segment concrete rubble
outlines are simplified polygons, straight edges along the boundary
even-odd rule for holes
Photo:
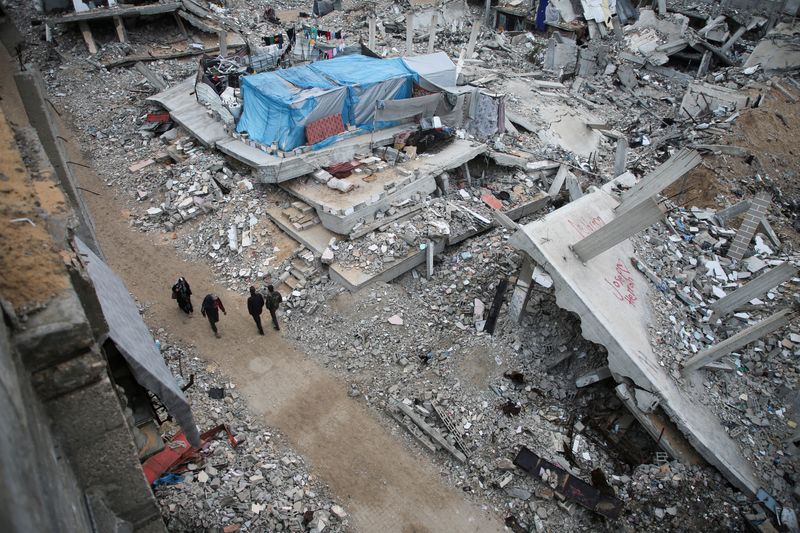
[[[223,439],[212,441],[200,462],[189,463],[186,471],[156,487],[155,492],[169,531],[192,531],[216,527],[224,531],[345,531],[348,526],[347,512],[332,501],[325,486],[306,470],[303,460],[282,443],[282,437],[270,429],[262,426],[249,411],[235,383],[231,382],[214,367],[193,356],[190,349],[169,343],[167,338],[160,337],[162,352],[181,386],[193,375],[193,383],[187,392],[200,427],[212,427],[222,423],[230,425],[239,443],[235,450]]]
[[[319,18],[297,19],[296,10],[312,11],[307,2],[256,0],[245,5],[208,3],[208,21],[254,42],[304,23],[346,30],[346,41],[384,58],[444,51],[457,66],[458,85],[493,95],[503,103],[504,126],[488,133],[460,125],[428,154],[397,141],[403,129],[418,129],[416,121],[314,152],[307,145],[286,153],[230,135],[225,110],[192,100],[191,124],[164,103],[164,95],[197,75],[197,61],[180,56],[147,61],[148,74],[124,61],[164,47],[209,50],[215,38],[181,35],[172,22],[138,27],[128,43],[108,42],[87,58],[80,34],[61,24],[48,30],[55,40],[42,45],[32,6],[11,15],[28,40],[25,59],[40,65],[54,106],[71,117],[107,191],[125,200],[131,227],[169,240],[187,260],[205,262],[221,283],[244,294],[250,285],[275,284],[282,293],[286,335],[303,351],[348,383],[351,396],[391,423],[409,446],[423,450],[450,483],[501,515],[513,531],[585,531],[600,527],[591,506],[578,506],[550,483],[515,467],[513,460],[524,445],[565,473],[622,502],[620,515],[608,526],[627,531],[742,530],[767,520],[790,524],[799,501],[800,325],[796,319],[800,232],[798,32],[788,3],[662,1],[641,9],[619,0],[608,18],[596,2],[554,2],[542,24],[518,2],[489,9],[463,2],[347,4]],[[205,465],[195,465],[181,483],[156,489],[167,526],[179,531],[222,526],[224,531],[347,530],[347,516],[293,454],[253,421],[234,386],[177,346],[165,348],[168,363],[183,359],[182,375],[195,374],[195,386],[188,391],[201,427],[226,421],[247,438],[244,450],[233,451],[217,440]],[[785,309],[786,322],[694,369],[692,358]],[[636,304],[629,326],[645,354],[638,362],[622,340],[623,320],[607,309]],[[567,295],[568,269],[580,273],[586,291]],[[639,219],[608,237],[600,229],[634,215]],[[597,273],[614,253],[621,254],[610,278]],[[781,504],[778,512],[758,501],[759,488]],[[225,389],[223,400],[208,398],[211,386]],[[296,51],[273,62],[302,62]],[[723,299],[752,282],[732,303]],[[578,245],[595,236],[594,248]]]

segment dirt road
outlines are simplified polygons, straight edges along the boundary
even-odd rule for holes
[[[281,431],[310,464],[311,471],[330,486],[335,496],[349,511],[355,530],[366,532],[437,532],[500,531],[504,529],[496,515],[465,500],[461,493],[445,485],[428,457],[416,458],[397,436],[392,436],[367,408],[348,396],[345,384],[294,348],[266,323],[266,337],[257,336],[253,322],[246,311],[245,297],[214,285],[210,270],[200,262],[189,263],[180,259],[166,236],[145,235],[130,228],[120,202],[115,201],[111,190],[92,171],[76,165],[83,187],[102,195],[86,194],[102,249],[108,261],[139,300],[149,306],[148,321],[151,326],[162,327],[185,343],[194,344],[202,357],[217,364],[242,390],[253,413],[262,418],[264,423]],[[181,314],[169,295],[169,287],[179,275],[185,276],[192,285],[196,310],[205,294],[212,291],[219,294],[228,311],[219,324],[222,339],[214,338],[206,321],[200,315],[190,319]],[[69,143],[72,161],[88,162],[78,152],[75,141]]]

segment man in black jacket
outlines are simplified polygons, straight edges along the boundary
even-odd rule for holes
[[[272,319],[274,330],[280,330],[277,319],[276,312],[279,306],[282,301],[282,296],[276,291],[272,285],[268,285],[268,290],[265,303],[266,308],[269,310]]]
[[[219,320],[219,313],[220,309],[224,314],[227,314],[225,309],[219,297],[214,294],[207,294],[203,301],[201,308],[201,314],[208,319],[211,328],[217,338],[221,338],[217,329],[216,324]]]
[[[260,335],[264,335],[264,333],[261,322],[261,316],[265,304],[263,296],[257,293],[255,287],[251,286],[250,289],[250,296],[247,301],[248,312],[252,317],[255,322]]]

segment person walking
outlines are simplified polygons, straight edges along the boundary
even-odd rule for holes
[[[280,329],[277,318],[276,313],[282,300],[282,296],[279,292],[275,291],[273,285],[268,285],[267,289],[268,291],[266,296],[265,307],[269,310],[275,331]]]
[[[172,288],[172,298],[176,300],[180,309],[190,317],[193,315],[193,306],[191,302],[191,298],[192,292],[188,283],[184,277],[179,277],[176,283]]]
[[[252,317],[255,322],[260,335],[264,335],[264,333],[261,322],[261,316],[265,304],[263,296],[261,294],[257,293],[255,287],[251,286],[250,289],[250,296],[247,301],[248,312]]]
[[[226,316],[226,311],[220,299],[217,295],[212,293],[213,294],[207,294],[202,303],[201,310],[202,315],[207,318],[212,330],[217,338],[220,338],[220,335],[215,324],[219,321],[219,313],[220,309]]]

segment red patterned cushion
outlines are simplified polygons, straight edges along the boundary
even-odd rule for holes
[[[327,138],[345,131],[341,114],[331,115],[310,123],[306,125],[305,131],[307,142],[310,146]]]

